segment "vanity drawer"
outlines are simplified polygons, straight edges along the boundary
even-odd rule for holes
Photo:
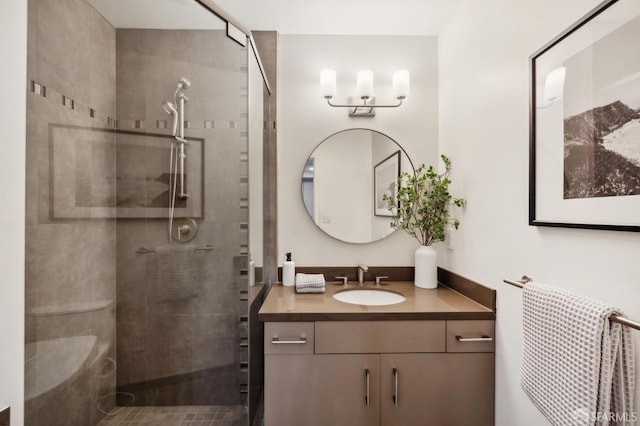
[[[447,322],[447,352],[494,352],[495,348],[495,321],[491,320],[451,320]]]
[[[265,322],[264,340],[264,354],[314,354],[314,322]]]
[[[392,353],[415,352],[445,352],[445,321],[322,321],[316,323],[315,353]]]

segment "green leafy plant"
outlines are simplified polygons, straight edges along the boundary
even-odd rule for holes
[[[450,208],[454,205],[461,208],[464,204],[464,199],[454,197],[449,193],[451,162],[445,155],[440,155],[445,167],[444,173],[438,175],[433,166],[426,167],[423,163],[413,175],[405,172],[401,174],[397,181],[398,186],[396,196],[384,196],[388,209],[393,213],[391,227],[403,230],[415,238],[423,245],[429,245],[445,239],[445,230],[447,225],[451,225],[457,230],[460,222],[450,216]]]

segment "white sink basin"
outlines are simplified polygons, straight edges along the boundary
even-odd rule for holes
[[[333,298],[341,302],[359,305],[376,306],[391,305],[400,303],[406,300],[404,296],[394,292],[382,290],[364,289],[354,289],[352,290],[347,290],[338,292],[333,295]]]

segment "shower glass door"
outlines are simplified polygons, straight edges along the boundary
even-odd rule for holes
[[[248,227],[248,48],[227,37],[226,23],[193,0],[29,0],[29,68],[27,158],[26,378],[25,413],[26,425],[93,425],[108,421],[169,422],[225,420],[225,424],[247,425],[248,359],[247,353]]]

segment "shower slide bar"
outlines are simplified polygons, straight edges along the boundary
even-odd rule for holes
[[[637,330],[640,330],[640,323],[629,319],[619,315],[611,315],[609,318],[610,321],[622,324]],[[505,279],[503,279],[503,282],[522,289],[524,286],[526,284],[533,281],[529,276],[524,275],[521,279],[516,281]]]
[[[148,247],[142,246],[136,250],[136,253],[141,254],[155,253],[156,251],[157,250],[146,248]],[[197,249],[194,250],[201,250],[210,251],[215,249],[214,246],[210,245],[205,245],[207,246],[195,248]]]

